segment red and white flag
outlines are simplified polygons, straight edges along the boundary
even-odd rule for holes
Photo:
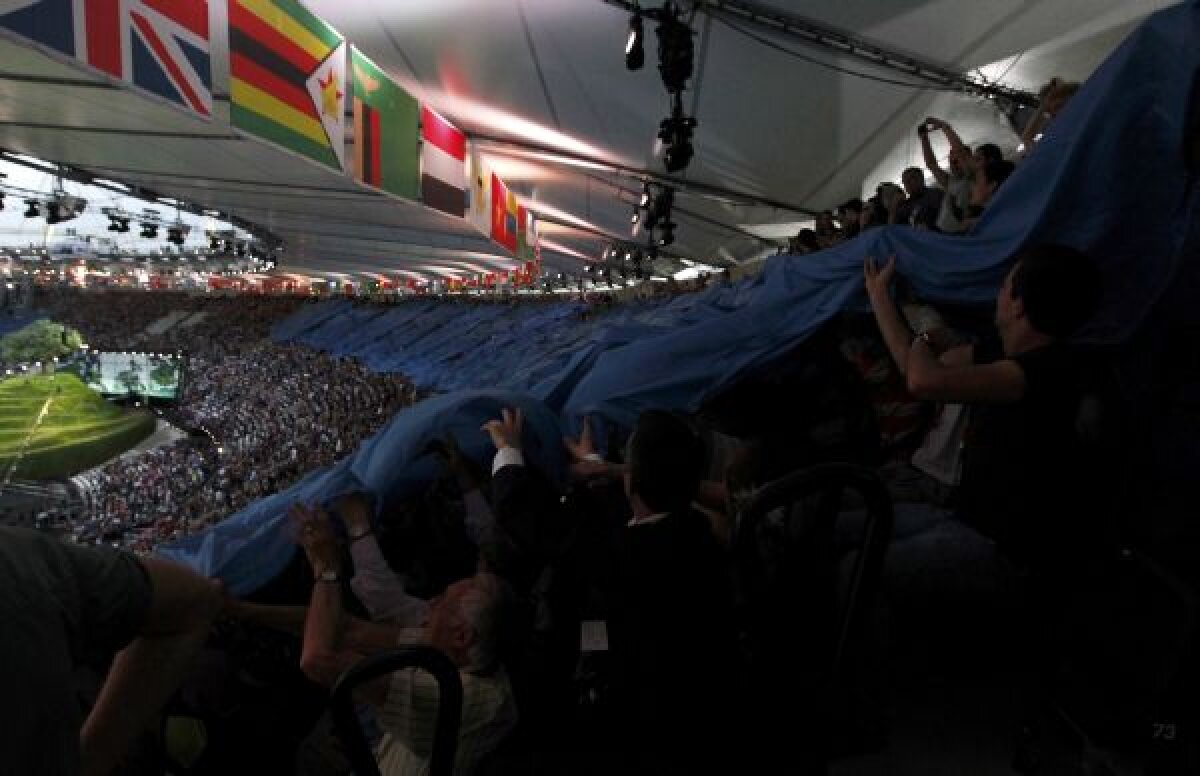
[[[422,106],[422,168],[421,181],[422,201],[428,206],[457,217],[463,217],[465,213],[465,169],[466,139],[464,134],[427,106]]]

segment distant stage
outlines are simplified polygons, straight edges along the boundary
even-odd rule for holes
[[[146,398],[172,401],[178,398],[184,365],[183,355],[176,353],[131,352],[93,352],[77,359],[74,367],[86,385],[100,394],[110,396],[140,396]]]

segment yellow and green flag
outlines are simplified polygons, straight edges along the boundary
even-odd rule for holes
[[[339,170],[344,169],[346,45],[342,36],[295,0],[229,0],[229,27],[231,119],[235,127]]]
[[[355,46],[350,46],[353,101],[354,141],[352,171],[355,178],[366,184],[408,199],[417,199],[419,192],[419,118],[420,112],[417,100],[404,91]]]

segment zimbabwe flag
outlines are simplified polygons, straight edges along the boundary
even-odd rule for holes
[[[354,148],[352,170],[355,178],[367,184],[408,199],[416,199],[419,192],[419,107],[417,101],[403,90],[356,47],[350,46],[353,94]]]
[[[231,119],[233,126],[295,152],[339,170],[344,168],[346,47],[343,37],[295,0],[229,0],[229,27]]]

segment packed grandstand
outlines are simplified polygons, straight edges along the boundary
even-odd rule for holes
[[[0,128],[0,589],[0,679],[12,699],[0,716],[2,774],[481,774],[1200,774],[1200,543],[1191,484],[1197,461],[1200,115],[1200,3],[1038,2],[1000,19],[949,19],[931,2],[830,10],[803,3],[464,0],[456,13],[436,5],[248,0],[121,5],[126,36],[109,36],[99,4],[0,3],[1,91],[18,109]],[[439,58],[457,33],[478,48],[503,40],[530,54],[545,125],[464,94],[520,79]],[[773,148],[779,117],[738,101],[786,87],[779,62],[820,72],[778,116],[797,119],[796,137]],[[668,109],[651,156],[616,117],[666,89]],[[576,71],[562,44],[587,61],[600,28],[626,42],[605,76]],[[32,86],[58,89],[91,128],[45,121]],[[978,38],[966,55],[939,49],[930,34],[949,27]],[[105,126],[103,142],[67,148],[59,136]],[[642,79],[628,101],[615,76]],[[421,71],[445,67],[441,87]]]

